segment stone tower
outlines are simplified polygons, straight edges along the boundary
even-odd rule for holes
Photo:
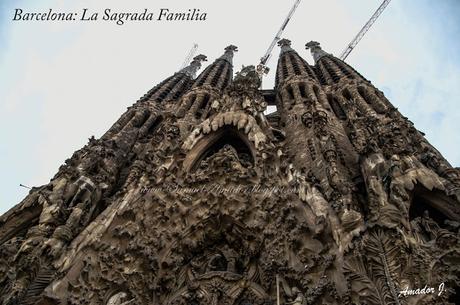
[[[317,42],[307,43],[316,64],[310,66],[283,38],[273,90],[260,90],[260,79],[252,66],[245,67],[233,77],[232,59],[237,48],[233,45],[196,77],[205,55],[196,56],[190,65],[157,85],[126,111],[100,139],[93,138],[62,165],[49,184],[34,188],[22,202],[0,217],[0,303],[4,305],[21,304],[95,304],[120,305],[227,304],[231,305],[292,304],[365,304],[374,305],[405,304],[454,304],[459,284],[460,175],[423,136],[372,84],[346,63],[322,50]],[[407,296],[399,291],[426,287],[436,292]],[[264,115],[267,105],[276,105],[277,112]]]

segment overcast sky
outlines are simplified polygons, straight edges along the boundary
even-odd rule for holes
[[[237,70],[243,65],[257,64],[294,1],[239,0],[225,1],[221,0],[101,1],[39,1],[1,0],[0,5],[0,213],[4,212],[24,198],[29,191],[18,185],[38,186],[48,183],[65,159],[85,144],[90,136],[100,137],[122,113],[151,87],[178,70],[194,42],[199,43],[199,52],[208,56],[210,62],[221,55],[226,44],[235,44],[240,48],[233,61]],[[460,2],[455,0],[393,0],[347,60],[353,66],[385,93],[392,103],[415,124],[454,166],[460,166],[460,112],[457,108],[460,94]],[[309,62],[314,62],[304,46],[309,40],[318,40],[327,52],[339,55],[380,4],[382,0],[303,0],[283,36],[292,40],[293,47]],[[30,12],[59,11],[80,13],[84,7],[101,13],[106,7],[119,12],[142,12],[145,7],[156,14],[161,7],[180,12],[195,8],[207,13],[207,22],[129,22],[121,26],[111,22],[24,22],[12,21],[15,7]],[[270,64],[272,72],[264,82],[264,87],[271,88],[279,49],[275,48]]]

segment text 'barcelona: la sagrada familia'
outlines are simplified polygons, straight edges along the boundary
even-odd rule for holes
[[[322,50],[317,42],[307,43],[316,65],[309,65],[284,39],[279,42],[281,48],[274,90],[260,90],[260,79],[252,66],[244,68],[233,77],[232,59],[238,48],[229,45],[222,55],[195,77],[206,56],[198,55],[190,65],[157,85],[126,111],[100,139],[91,138],[88,144],[67,160],[49,184],[32,189],[26,198],[0,218],[0,303],[4,305],[21,304],[93,304],[114,305],[233,304],[237,305],[286,304],[376,304],[454,304],[459,293],[460,248],[459,244],[460,198],[460,175],[404,116],[367,80],[347,64]],[[399,292],[413,289],[435,287],[436,293],[408,295]],[[267,105],[276,105],[277,112],[264,115]]]

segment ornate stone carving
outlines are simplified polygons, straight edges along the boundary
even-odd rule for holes
[[[0,304],[111,304],[204,304],[259,305],[277,304],[309,305],[319,304],[338,305],[453,304],[456,299],[454,287],[460,286],[458,261],[460,257],[459,224],[460,176],[405,118],[366,80],[347,64],[320,49],[317,43],[308,44],[315,56],[316,66],[308,65],[291,46],[288,40],[282,40],[275,90],[260,91],[260,79],[253,66],[245,67],[232,78],[232,58],[237,47],[231,46],[196,78],[192,78],[204,57],[199,55],[189,67],[176,73],[151,90],[119,119],[101,139],[90,138],[88,144],[67,160],[49,184],[33,189],[24,201],[0,218]],[[443,281],[447,288],[443,294],[401,298],[398,293],[403,289],[438,285]],[[276,115],[265,116],[266,103],[279,105]],[[330,106],[327,96],[337,98]],[[274,137],[274,129],[283,137]]]

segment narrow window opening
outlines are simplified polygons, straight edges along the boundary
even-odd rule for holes
[[[188,101],[186,101],[185,108],[184,110],[186,111],[190,110],[191,106],[193,105],[196,100],[197,96],[198,95],[194,94],[186,99],[188,99]]]
[[[346,120],[347,118],[345,113],[342,108],[340,104],[337,100],[337,98],[330,95],[328,95],[328,100],[331,107],[336,116],[337,117],[341,120]]]
[[[159,98],[160,98],[159,101],[163,101],[166,96],[167,96],[167,92],[164,91],[160,93]]]
[[[320,101],[320,96],[319,87],[315,85],[313,88],[314,93],[317,100]]]
[[[348,69],[345,68],[345,64],[338,59],[337,58],[333,58],[332,60],[335,64],[340,70],[347,78],[352,79],[354,78]]]
[[[342,90],[344,91],[342,92],[345,99],[349,100],[353,100],[352,96],[348,89],[344,89],[346,90]]]
[[[279,84],[280,80],[280,77],[279,72],[281,68],[280,69],[280,65],[278,65],[275,76],[275,83],[278,84]]]
[[[327,71],[332,78],[332,79],[336,84],[339,80],[339,77],[338,76],[334,70],[334,69],[330,67],[329,63],[325,62],[323,66],[324,66]]]
[[[200,104],[195,113],[195,117],[196,119],[200,119],[204,113],[207,107],[208,103],[210,99],[209,93],[208,95],[207,93],[203,98],[203,99]]]
[[[319,80],[321,85],[325,85],[327,84],[325,80],[325,78],[320,68],[318,67],[320,66],[313,66],[313,68]]]
[[[148,130],[148,134],[151,135],[156,131],[158,126],[159,126],[163,119],[161,116],[157,118],[151,125]]]
[[[225,66],[225,62],[222,62],[218,67],[216,72],[213,77],[211,81],[211,84],[212,86],[216,86],[218,82],[220,77],[221,77],[223,70]]]
[[[314,79],[315,78],[313,73],[309,65],[304,61],[302,61],[302,64],[305,70],[308,75],[309,76]]]
[[[202,74],[201,74],[197,83],[197,86],[202,86],[205,82],[209,75],[211,71],[211,66],[207,68],[206,69]]]
[[[286,58],[287,57],[283,56],[281,61],[282,63],[282,69],[283,77],[285,80],[288,76],[288,73],[286,65]]]
[[[189,84],[186,80],[183,80],[180,85],[177,89],[174,95],[174,99],[178,99],[183,92],[185,91]]]
[[[304,83],[300,83],[299,86],[299,90],[302,98],[307,98],[306,87]]]
[[[370,104],[369,96],[368,95],[365,89],[366,88],[364,88],[360,86],[359,88],[358,86],[358,92],[363,99],[364,101],[365,99],[366,103]]]
[[[289,96],[290,99],[293,100],[295,99],[294,92],[293,93],[293,88],[290,86],[288,86],[287,89]]]
[[[142,126],[146,121],[147,120],[150,113],[148,110],[147,110],[138,116],[135,116],[134,118],[134,122],[133,126],[138,128]]]
[[[289,56],[289,58],[295,74],[298,75],[302,74],[301,73],[298,63],[295,58],[291,53]]]
[[[227,69],[227,73],[226,73],[222,88],[226,88],[230,83],[230,80],[232,76],[232,71],[231,69]]]

